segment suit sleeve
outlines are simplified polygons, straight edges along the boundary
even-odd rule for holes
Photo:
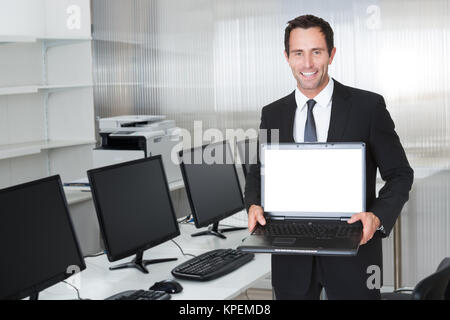
[[[261,192],[260,163],[260,159],[259,154],[260,142],[258,138],[257,147],[257,164],[251,164],[246,179],[244,200],[247,212],[252,205],[256,205],[261,206]],[[264,110],[261,117],[260,129],[267,129],[264,118]]]
[[[385,183],[380,191],[378,196],[367,211],[373,212],[380,220],[385,232],[384,236],[388,236],[392,229],[404,205],[409,200],[409,195],[413,182],[413,171],[409,164],[399,138],[395,130],[395,126],[387,109],[383,98],[382,97],[374,111],[371,124],[370,133],[370,150],[375,159],[382,178]]]

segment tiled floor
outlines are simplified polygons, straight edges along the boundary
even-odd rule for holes
[[[243,293],[236,297],[234,300],[272,300],[272,290],[264,289],[258,289],[250,288]]]
[[[234,300],[272,300],[272,290],[266,289],[260,289],[250,288],[243,293],[236,297]],[[382,293],[387,292],[391,292],[395,289],[392,287],[382,287],[381,290]],[[413,288],[409,288],[407,289],[411,289]]]

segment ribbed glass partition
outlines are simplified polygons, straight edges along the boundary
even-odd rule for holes
[[[442,258],[450,255],[450,186],[450,108],[449,104],[450,46],[450,3],[444,0],[388,0],[382,1],[348,0],[333,1],[273,0],[92,0],[93,42],[96,117],[101,117],[126,114],[164,114],[175,120],[178,126],[192,131],[195,119],[201,121],[201,129],[218,128],[225,134],[225,129],[246,129],[258,127],[261,107],[291,92],[296,85],[283,55],[283,36],[286,22],[300,14],[312,13],[328,20],[334,29],[337,53],[330,72],[335,79],[345,84],[380,93],[384,96],[415,173],[416,178],[410,200],[402,215],[403,273],[403,285],[414,286],[420,279],[433,272]],[[385,285],[393,285],[392,236],[384,242]]]

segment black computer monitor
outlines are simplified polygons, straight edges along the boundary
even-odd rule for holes
[[[187,194],[196,227],[199,228],[212,224],[208,231],[201,232],[193,234],[192,236],[208,235],[214,235],[223,238],[227,238],[221,233],[237,230],[241,230],[246,228],[238,228],[218,229],[219,221],[232,215],[244,209],[244,203],[241,189],[230,148],[228,142],[220,142],[182,151],[179,153],[181,161],[180,165]]]
[[[129,268],[136,268],[144,273],[148,273],[146,265],[156,263],[176,260],[176,258],[149,260],[143,260],[143,252],[148,249],[180,235],[180,233],[169,191],[169,187],[160,155],[90,170],[87,172],[90,183],[95,206],[109,261],[113,262],[132,255],[137,255],[132,262],[111,267],[110,270]]]
[[[69,213],[60,178],[58,175],[0,190],[0,299],[21,299],[28,296],[32,299],[37,299],[39,292],[71,276],[74,271],[83,271],[86,267]]]
[[[246,139],[237,142],[237,147],[239,155],[240,160],[242,165],[242,168],[245,178],[250,170],[250,165],[258,163],[257,162],[257,151],[258,153],[257,143],[258,143],[257,139]]]

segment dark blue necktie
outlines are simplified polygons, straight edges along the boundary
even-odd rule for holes
[[[316,103],[316,101],[312,99],[311,99],[307,101],[307,108],[308,106],[307,114],[307,118],[305,126],[304,137],[304,142],[317,142],[316,127],[314,118],[313,113],[313,109]]]

